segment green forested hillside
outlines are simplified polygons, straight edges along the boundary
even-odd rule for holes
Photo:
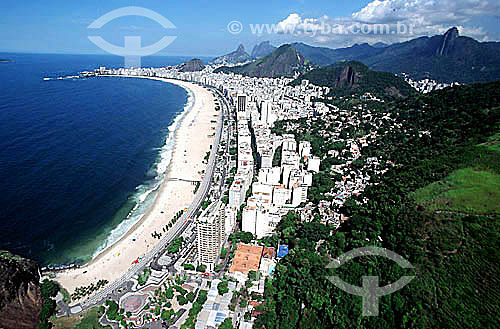
[[[254,328],[496,328],[500,325],[500,225],[499,204],[491,205],[494,213],[469,215],[451,208],[446,212],[437,211],[428,204],[417,204],[412,193],[433,183],[444,180],[458,170],[480,169],[493,175],[500,175],[500,153],[487,143],[497,132],[500,119],[500,82],[455,88],[409,98],[378,109],[392,112],[402,127],[389,132],[384,125],[378,129],[380,136],[378,142],[362,150],[362,157],[378,156],[395,164],[384,176],[373,176],[372,183],[363,193],[348,200],[341,210],[350,219],[337,230],[315,221],[303,224],[293,212],[284,218],[277,229],[281,241],[290,245],[292,251],[277,265],[275,278],[267,283],[265,313],[258,319]],[[337,275],[345,281],[361,287],[362,276],[371,275],[380,277],[380,286],[396,281],[403,275],[416,275],[415,279],[403,289],[380,299],[380,315],[376,317],[361,317],[361,298],[344,293],[327,280],[328,275]],[[364,257],[353,260],[336,270],[325,268],[330,260],[348,251],[363,246],[379,246],[395,251],[414,264],[414,270],[406,270],[380,257]],[[488,193],[485,189],[477,188],[476,193]]]

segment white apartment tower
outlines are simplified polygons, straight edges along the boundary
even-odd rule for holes
[[[269,122],[269,114],[271,113],[272,109],[272,103],[269,101],[263,101],[261,107],[261,120],[264,124],[268,124]]]
[[[247,102],[247,96],[243,94],[238,94],[237,99],[237,108],[238,112],[246,112]]]
[[[293,187],[292,198],[292,207],[297,207],[302,203],[307,202],[308,187],[304,184],[295,183]]]
[[[307,157],[311,156],[311,146],[310,142],[306,141],[303,141],[299,143],[299,153],[301,157]]]
[[[281,220],[281,216],[279,208],[274,207],[256,206],[248,206],[243,210],[242,217],[242,230],[245,232],[249,232],[255,235],[259,239],[264,237],[273,233],[276,227]]]
[[[257,210],[255,206],[249,206],[245,207],[242,213],[242,231],[245,232],[249,232],[255,235],[256,231]]]
[[[287,151],[296,152],[297,146],[297,144],[295,140],[295,136],[294,135],[286,134],[283,137],[283,142],[282,147],[283,145],[283,151]]]
[[[261,154],[261,168],[272,168],[274,155],[273,152],[272,148],[268,148],[270,149],[265,149]]]
[[[239,208],[244,201],[246,190],[244,182],[240,180],[235,180],[232,185],[229,192],[229,206],[232,207]]]
[[[225,240],[225,208],[220,200],[219,202],[213,204],[208,207],[197,220],[197,238],[198,262],[205,265],[209,271],[213,271],[218,257]]]
[[[320,170],[320,166],[321,162],[320,158],[316,157],[312,157],[308,159],[308,171],[310,171],[318,173]]]

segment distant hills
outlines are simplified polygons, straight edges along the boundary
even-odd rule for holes
[[[206,67],[200,59],[193,59],[183,64],[179,65],[179,71],[184,72],[194,72],[201,71]]]
[[[356,44],[351,47],[345,48],[334,49],[323,47],[316,47],[307,45],[303,43],[294,43],[291,45],[304,56],[308,60],[314,64],[322,66],[333,64],[340,61],[351,60],[362,60],[371,56],[374,56],[382,51],[382,48],[370,46],[369,44],[365,43],[360,45]]]
[[[295,48],[290,45],[283,45],[268,55],[246,65],[231,67],[222,67],[214,71],[217,72],[223,72],[227,73],[231,72],[252,77],[293,77],[296,73],[304,71],[305,66],[305,59]]]
[[[459,36],[458,29],[452,28],[443,35],[431,37],[423,37],[399,44],[393,45],[382,49],[381,53],[363,61],[373,69],[390,71],[395,73],[406,72],[416,79],[429,77],[442,82],[449,82],[458,81],[463,83],[484,82],[500,79],[500,42],[486,42],[482,43],[468,37]]]
[[[368,65],[370,69],[395,73],[406,72],[414,79],[431,78],[440,82],[453,82],[457,81],[462,83],[483,82],[500,79],[500,42],[479,42],[469,37],[459,35],[458,29],[454,26],[444,34],[431,37],[421,37],[405,42],[388,45],[378,44],[371,46],[367,43],[346,48],[334,49],[309,46],[302,43],[296,43],[292,44],[306,59],[315,64],[323,66],[335,63],[341,60],[356,60]]]
[[[275,50],[278,48],[272,45],[271,45],[269,41],[265,41],[255,46],[252,52],[251,57],[255,59],[260,59],[258,58],[264,57],[270,54]]]
[[[230,65],[241,64],[246,62],[264,57],[270,54],[278,48],[272,45],[271,45],[269,41],[264,41],[254,47],[251,56],[245,51],[245,47],[241,44],[239,46],[236,51],[230,53],[216,58],[210,62],[211,64],[224,65]]]
[[[421,37],[404,42],[388,45],[380,42],[373,45],[365,44],[356,44],[350,47],[334,49],[323,47],[316,47],[301,43],[294,43],[282,46],[277,49],[268,42],[263,42],[254,48],[251,56],[246,53],[242,45],[233,53],[216,58],[212,63],[228,65],[246,62],[252,59],[258,60],[241,68],[222,69],[222,71],[239,73],[250,76],[293,76],[293,74],[304,70],[304,62],[319,66],[327,66],[342,61],[358,61],[368,66],[370,70],[390,72],[397,74],[405,72],[415,80],[428,78],[444,83],[458,82],[463,83],[486,82],[500,79],[500,42],[479,42],[470,37],[460,36],[457,28],[453,27],[444,34],[430,37]],[[295,50],[295,55],[290,46]]]
[[[211,64],[224,64],[222,65],[231,64],[237,64],[244,63],[250,60],[251,60],[251,56],[246,52],[244,47],[241,43],[236,51],[230,53],[222,56],[218,57],[211,61]]]
[[[364,64],[358,61],[350,61],[348,62],[341,62],[324,67],[318,68],[303,74],[291,83],[292,86],[298,85],[305,79],[316,85],[330,87],[332,95],[339,96],[345,96],[354,94],[361,95],[368,93],[384,98],[396,98],[405,97],[415,93],[415,90],[401,78],[391,73],[372,71]]]
[[[378,42],[374,44],[373,43],[372,47],[377,48],[384,48],[388,46],[389,45],[381,42]]]

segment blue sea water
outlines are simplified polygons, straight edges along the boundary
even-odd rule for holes
[[[12,63],[0,63],[0,248],[34,259],[43,264],[63,264],[87,261],[100,250],[118,239],[145,212],[155,195],[154,191],[163,177],[169,158],[175,121],[192,99],[184,89],[168,83],[143,79],[117,78],[92,78],[43,81],[45,77],[66,76],[101,66],[118,67],[123,66],[123,59],[111,56],[0,54],[0,58],[12,59]],[[182,63],[186,58],[164,57],[143,58],[143,66],[166,66]]]

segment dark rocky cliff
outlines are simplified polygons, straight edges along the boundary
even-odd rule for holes
[[[342,71],[338,77],[337,80],[336,87],[339,88],[350,88],[354,87],[357,82],[359,81],[359,77],[353,67],[349,65],[347,65]]]
[[[200,59],[193,59],[183,64],[179,67],[179,70],[182,72],[196,72],[201,71],[206,67]]]
[[[441,46],[440,47],[437,51],[437,55],[440,56],[447,55],[451,53],[456,40],[458,38],[459,34],[458,28],[454,27],[453,27],[444,34]]]
[[[16,256],[6,251],[0,251],[0,328],[7,329],[22,329],[35,328],[40,321],[40,313],[43,301],[39,282],[40,278],[38,265],[33,261]]]

